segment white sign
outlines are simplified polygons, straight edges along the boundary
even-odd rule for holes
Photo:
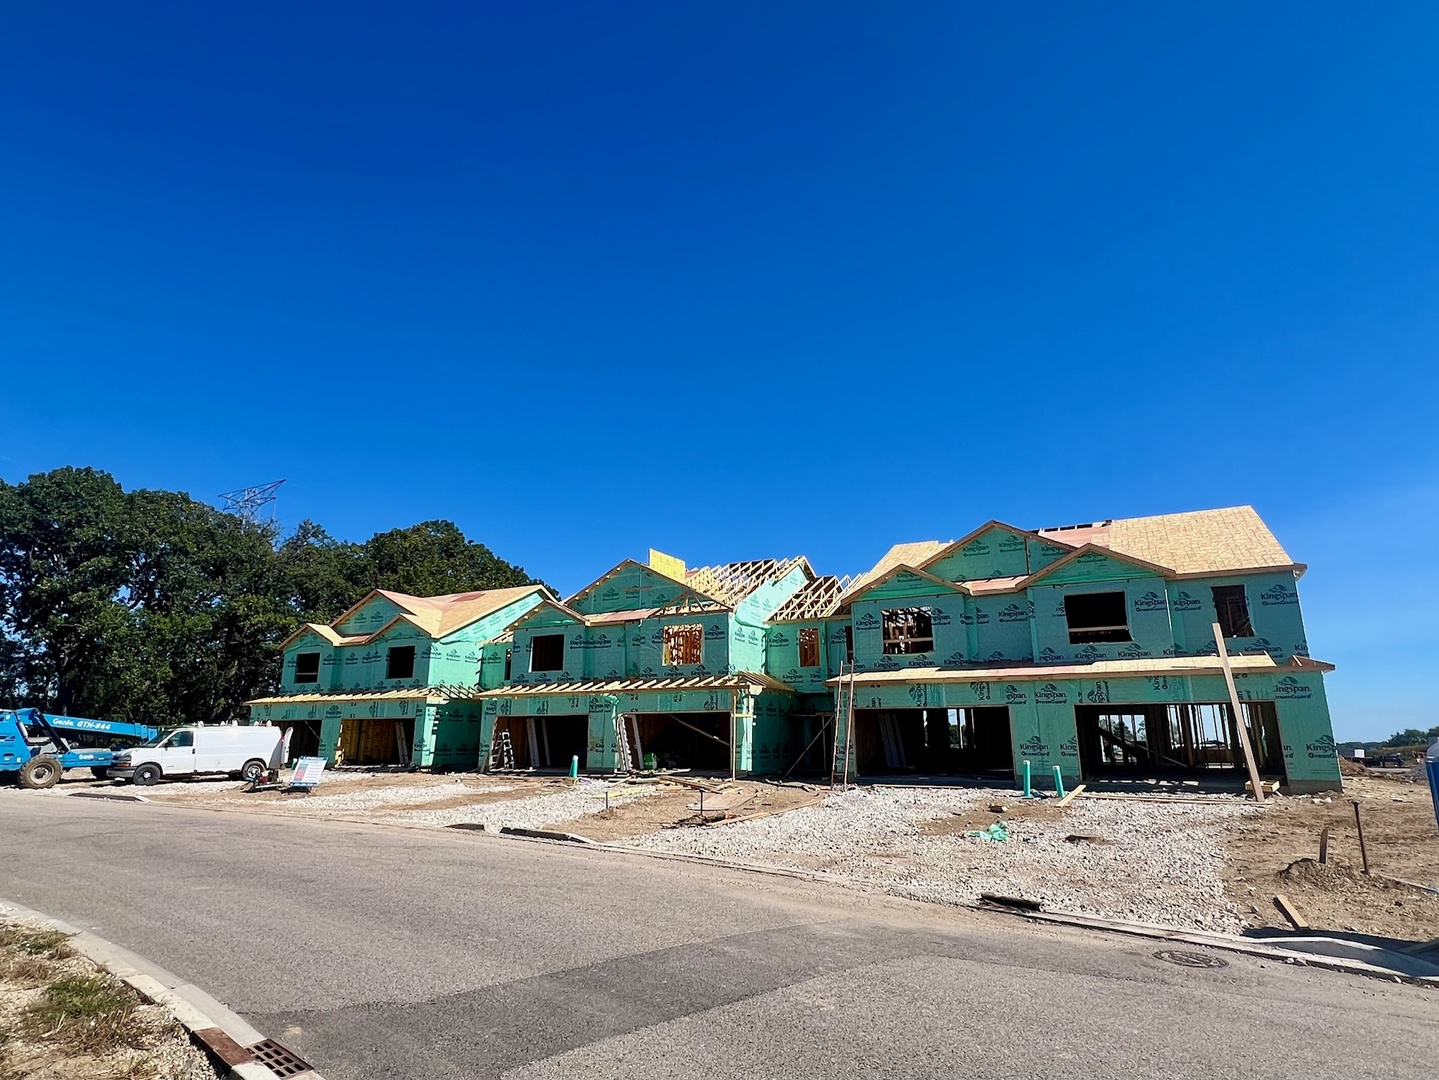
[[[327,762],[324,757],[300,757],[298,761],[292,778],[290,782],[290,787],[315,787],[320,781]]]

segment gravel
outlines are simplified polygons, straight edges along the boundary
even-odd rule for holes
[[[364,811],[391,805],[410,805],[447,800],[470,794],[483,794],[513,790],[518,785],[502,783],[477,785],[457,781],[452,783],[420,786],[414,784],[377,787],[333,795],[314,794],[290,803],[278,803],[274,806],[300,811],[324,813]],[[395,815],[375,815],[378,820]]]
[[[950,904],[970,904],[984,891],[1034,899],[1053,909],[1180,927],[1237,933],[1243,925],[1237,908],[1223,897],[1221,831],[1225,820],[1264,811],[1237,799],[1218,799],[1211,805],[1078,799],[1052,820],[1008,821],[1008,841],[990,842],[956,833],[925,834],[921,825],[1000,802],[1019,810],[1013,790],[869,788],[831,796],[819,805],[752,821],[702,829],[671,830],[624,841],[632,846],[824,872],[908,898]],[[1110,843],[1067,842],[1066,835],[1097,835]]]
[[[501,827],[541,828],[605,810],[605,792],[612,786],[606,781],[582,778],[572,785],[521,798],[425,811],[421,810],[375,815],[373,820],[418,825],[448,826],[458,824],[483,824],[487,831],[498,831]],[[611,799],[647,797],[651,792],[611,791]]]

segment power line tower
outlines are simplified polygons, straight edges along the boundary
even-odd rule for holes
[[[235,513],[244,520],[254,523],[260,521],[262,510],[265,506],[274,504],[277,498],[276,491],[286,481],[282,479],[267,484],[246,487],[221,494],[219,497],[224,500],[223,511]],[[271,508],[268,520],[273,523],[274,514]]]

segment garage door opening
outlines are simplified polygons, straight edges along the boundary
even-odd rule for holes
[[[282,731],[283,760],[287,765],[301,757],[318,756],[320,744],[319,724],[311,722],[276,724]]]
[[[568,771],[573,757],[578,757],[580,771],[587,770],[588,736],[588,714],[562,714],[530,716],[504,716],[497,718],[488,767],[490,771]]]
[[[730,738],[731,718],[729,713],[710,712],[674,714],[629,714],[620,716],[620,722],[625,723],[634,767],[648,767],[650,763],[659,768],[681,768],[729,773],[732,766],[732,754]]]
[[[945,709],[856,710],[855,717],[856,764],[861,774],[878,775],[922,772],[939,775],[1002,773],[1011,776],[1013,768],[1008,707]]]
[[[339,764],[357,766],[380,766],[410,764],[413,743],[414,718],[397,719],[346,718],[341,724],[339,743]]]
[[[1222,772],[1242,773],[1246,767],[1232,708],[1228,703],[1188,703],[1165,705],[1128,705],[1082,706],[1075,708],[1082,766],[1085,776],[1186,775]],[[1242,702],[1242,713],[1261,774],[1282,775],[1283,763],[1277,716],[1272,702]]]

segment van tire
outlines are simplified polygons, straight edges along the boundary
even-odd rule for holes
[[[259,759],[251,759],[245,763],[240,774],[240,778],[249,782],[253,782],[260,778],[266,771],[266,766],[265,762]]]
[[[57,783],[63,771],[59,761],[55,757],[48,755],[40,755],[26,762],[19,771],[19,782],[23,787],[34,790],[48,789]]]
[[[148,763],[138,767],[133,774],[132,782],[141,786],[150,786],[156,783],[162,775],[160,767],[152,763]]]
[[[105,781],[108,777],[108,768],[92,766],[91,769],[92,777],[98,781]]]

